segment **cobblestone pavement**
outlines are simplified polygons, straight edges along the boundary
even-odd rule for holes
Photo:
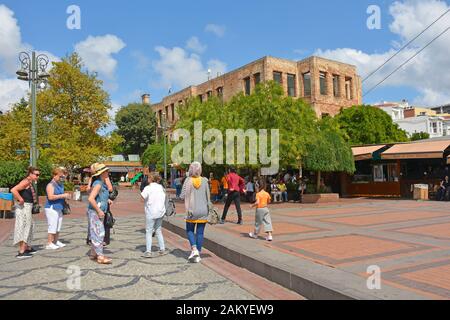
[[[104,253],[113,259],[113,265],[100,265],[88,259],[89,247],[85,245],[86,219],[66,219],[63,226],[62,239],[68,246],[54,251],[44,250],[43,245],[46,241],[47,233],[45,221],[37,221],[34,243],[38,251],[33,258],[19,260],[15,258],[17,248],[13,247],[11,238],[0,245],[0,299],[107,299],[211,299],[215,300],[230,299],[256,299],[256,297],[204,265],[188,263],[186,259],[188,252],[166,245],[173,251],[168,255],[152,259],[145,259],[140,256],[145,249],[145,231],[142,217],[120,217],[110,246]],[[80,277],[79,289],[77,289],[76,275],[79,270]]]

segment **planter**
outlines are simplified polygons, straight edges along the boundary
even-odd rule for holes
[[[302,203],[321,203],[338,202],[339,200],[339,194],[335,193],[328,193],[326,194],[304,194],[302,198]]]

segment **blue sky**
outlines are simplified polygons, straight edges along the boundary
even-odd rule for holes
[[[392,53],[397,46],[413,36],[449,6],[445,1],[429,0],[375,1],[371,0],[328,0],[318,1],[284,0],[276,1],[258,0],[215,2],[202,0],[190,1],[77,1],[49,0],[31,1],[3,0],[0,4],[6,6],[12,13],[20,32],[20,43],[36,50],[48,52],[58,58],[73,51],[76,45],[84,42],[85,53],[89,58],[89,50],[95,47],[104,53],[109,67],[102,66],[99,73],[115,107],[139,100],[140,93],[150,93],[153,102],[159,101],[167,92],[169,85],[174,92],[184,85],[206,78],[207,67],[223,72],[232,70],[262,56],[269,55],[296,60],[315,54],[357,64],[360,75],[364,76]],[[433,61],[438,49],[445,48],[447,38],[443,37],[420,59],[410,67],[404,69],[364,99],[368,103],[384,100],[397,101],[404,99],[423,105],[433,105],[444,102],[450,103],[450,97],[441,86],[422,79],[426,68],[432,65],[438,70],[442,70],[442,63],[450,63],[440,52],[438,61]],[[408,57],[429,38],[437,34],[440,26],[436,25],[425,38],[409,49],[368,84],[366,90]],[[81,30],[69,30],[65,24],[69,16],[66,12],[68,5],[78,5],[81,10]],[[378,5],[381,10],[381,30],[368,30],[366,23],[369,16],[366,12],[368,5]],[[3,56],[3,68],[0,63],[0,98],[2,81],[11,85],[12,75],[6,71],[6,63],[13,63],[11,52],[3,54],[0,46],[0,62]],[[104,60],[92,59],[88,63],[92,69],[100,68]],[[215,25],[222,33],[207,32],[207,25]],[[173,71],[181,66],[187,75]],[[189,47],[186,42],[194,37],[196,37]]]

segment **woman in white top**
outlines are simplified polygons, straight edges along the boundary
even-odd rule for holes
[[[145,202],[146,226],[146,251],[142,257],[151,258],[161,256],[167,254],[168,252],[165,248],[164,240],[162,232],[162,222],[166,211],[165,206],[165,200],[166,194],[161,184],[160,185],[161,178],[158,172],[153,172],[149,174],[148,179],[149,184],[144,189],[141,195]],[[152,237],[153,231],[157,238],[159,246],[159,252],[152,252]]]

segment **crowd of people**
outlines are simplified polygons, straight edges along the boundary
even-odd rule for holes
[[[257,238],[263,226],[267,241],[273,241],[273,229],[268,205],[273,201],[288,201],[286,183],[299,182],[298,192],[302,193],[305,189],[304,183],[294,176],[287,174],[283,177],[269,181],[255,177],[242,177],[238,175],[235,168],[229,168],[220,181],[211,172],[208,178],[202,176],[202,165],[198,162],[193,162],[185,176],[176,178],[174,182],[177,198],[184,201],[186,232],[191,251],[188,258],[190,262],[200,263],[205,229],[214,203],[224,201],[224,208],[218,224],[225,224],[229,207],[234,204],[238,217],[237,224],[243,224],[241,197],[250,203],[250,208],[255,208],[255,229],[247,235],[252,238]],[[95,163],[90,168],[91,174],[88,184],[87,225],[88,229],[86,242],[91,248],[88,258],[100,264],[112,264],[112,259],[104,255],[104,248],[110,244],[111,214],[110,209],[118,191],[113,187],[109,174],[109,169],[105,164]],[[169,252],[166,248],[162,230],[162,222],[167,210],[168,197],[158,172],[150,171],[144,178],[140,186],[141,196],[144,202],[146,230],[146,248],[143,258],[152,258],[165,255]],[[11,190],[15,200],[15,214],[14,245],[18,246],[17,259],[32,257],[37,252],[31,245],[33,238],[34,227],[33,214],[39,213],[38,198],[35,187],[40,175],[40,170],[34,167],[30,167],[25,178]],[[66,246],[59,238],[63,222],[63,212],[67,201],[72,196],[64,190],[64,182],[67,176],[67,169],[58,167],[52,170],[52,179],[46,186],[45,214],[47,219],[48,235],[46,250],[57,250]],[[153,237],[157,239],[158,251],[152,251]]]

